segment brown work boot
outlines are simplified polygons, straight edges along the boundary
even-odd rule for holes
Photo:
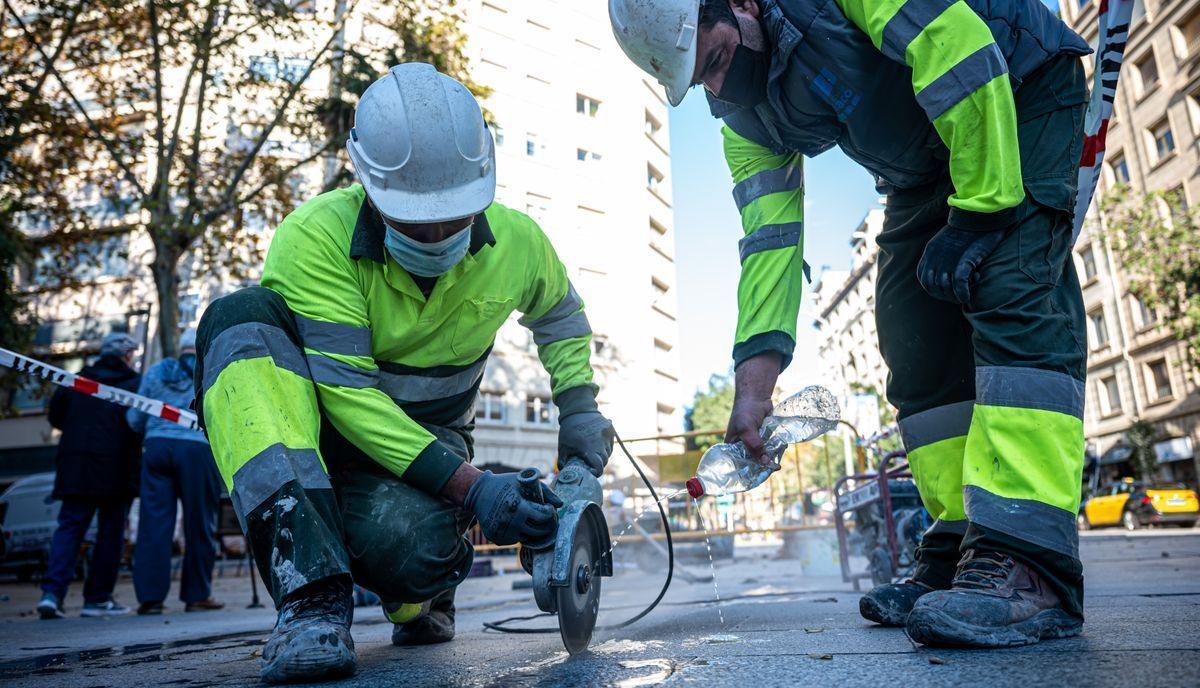
[[[437,644],[447,642],[453,639],[455,634],[455,610],[454,599],[455,589],[453,588],[442,593],[423,605],[423,613],[406,623],[395,624],[392,636],[392,644],[399,646],[407,646]]]
[[[195,602],[188,602],[185,607],[185,612],[211,611],[223,609],[225,604],[211,597]]]
[[[992,648],[1010,647],[1032,644],[1042,639],[1076,636],[1081,632],[1083,619],[1066,611],[1055,591],[1043,581],[1035,570],[1006,554],[968,549],[961,560],[951,589],[929,593],[917,601],[907,619],[907,632],[914,641],[929,645]]]
[[[911,578],[902,582],[877,586],[860,598],[860,613],[863,618],[878,624],[895,627],[904,626],[910,612],[918,600],[926,594],[934,592],[936,589]]]

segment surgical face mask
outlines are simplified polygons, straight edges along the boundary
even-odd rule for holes
[[[755,107],[766,98],[770,60],[768,52],[751,49],[743,42],[739,42],[734,50],[720,90],[715,96],[722,101],[749,108]],[[739,40],[743,41],[740,24],[738,24]]]
[[[463,229],[438,242],[428,243],[418,241],[407,236],[391,227],[387,227],[384,241],[385,247],[398,264],[411,274],[423,277],[436,277],[444,274],[460,262],[467,252],[470,244],[470,231],[472,227],[469,225]]]

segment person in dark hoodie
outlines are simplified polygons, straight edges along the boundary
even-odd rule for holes
[[[64,618],[63,602],[75,571],[79,548],[93,518],[97,517],[97,534],[85,583],[82,616],[94,617],[124,614],[131,611],[112,598],[124,542],[124,530],[131,500],[137,495],[140,437],[127,425],[124,409],[116,404],[66,388],[58,388],[49,405],[49,423],[62,432],[58,447],[55,484],[52,497],[62,501],[57,528],[53,536],[46,577],[42,585],[43,595],[36,609],[42,619]],[[103,339],[98,360],[80,370],[80,375],[100,383],[130,391],[138,389],[140,377],[131,367],[138,344],[125,333],[113,333]]]
[[[177,501],[182,502],[185,545],[180,584],[180,598],[187,612],[221,609],[224,605],[211,597],[211,583],[216,551],[215,534],[221,487],[221,481],[208,442],[202,432],[151,416],[135,409],[128,409],[126,417],[133,430],[144,434],[138,531],[134,563],[134,585],[139,604],[138,615],[161,614],[170,586],[172,541],[175,527]],[[139,394],[182,408],[189,408],[194,396],[193,379],[196,357],[196,331],[190,328],[181,335],[179,358],[163,358],[147,371],[138,390]]]

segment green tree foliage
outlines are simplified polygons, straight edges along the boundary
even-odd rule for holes
[[[1129,460],[1134,473],[1139,480],[1148,481],[1153,479],[1157,468],[1157,458],[1154,447],[1158,434],[1153,424],[1144,420],[1137,420],[1125,431],[1125,438],[1132,451]]]
[[[1148,307],[1155,310],[1176,337],[1186,345],[1188,361],[1194,370],[1200,369],[1200,209],[1188,209],[1179,191],[1138,194],[1122,184],[1105,195],[1101,208],[1107,234],[1128,277],[1130,291]]]
[[[13,215],[41,251],[57,257],[38,264],[59,267],[66,286],[78,266],[77,246],[103,233],[146,233],[154,245],[149,267],[156,287],[158,341],[167,356],[177,351],[181,257],[196,251],[206,269],[236,278],[261,261],[254,233],[277,222],[301,201],[300,173],[325,160],[327,182],[338,183],[347,177],[340,155],[357,95],[390,64],[417,59],[430,61],[461,79],[466,75],[459,18],[454,2],[434,4],[405,0],[371,4],[371,13],[360,17],[358,0],[339,0],[333,8],[308,0],[4,0],[0,39],[5,57],[0,73],[0,197],[14,204]],[[345,27],[362,25],[361,38],[348,45]]]
[[[716,429],[724,429],[729,419],[733,404],[734,394],[734,382],[730,375],[711,375],[707,389],[696,392],[691,406],[685,409],[684,426],[686,431]],[[688,438],[687,448],[705,450],[722,440],[722,436],[714,434]]]

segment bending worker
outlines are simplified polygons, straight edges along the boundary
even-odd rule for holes
[[[1082,626],[1083,580],[1075,525],[1084,450],[1082,424],[1086,348],[1081,293],[1071,256],[1072,213],[1087,91],[1080,58],[1089,46],[1035,0],[609,0],[616,38],[629,58],[661,83],[674,106],[693,84],[704,84],[713,116],[723,119],[724,149],[742,222],[739,317],[734,348],[736,389],[728,436],[761,453],[760,430],[778,374],[791,361],[802,283],[803,159],[837,146],[871,172],[888,200],[881,234],[876,309],[881,351],[890,371],[887,397],[899,410],[901,432],[924,503],[936,521],[924,537],[912,580],[871,590],[860,602],[865,618],[886,625],[906,625],[910,636],[923,643],[994,647],[1076,635]]]
[[[530,218],[495,202],[495,147],[476,100],[463,85],[427,64],[397,65],[362,94],[347,147],[360,184],[322,194],[288,214],[272,239],[261,284],[214,301],[199,325],[198,399],[213,451],[260,570],[278,610],[278,621],[264,649],[262,677],[270,682],[350,675],[357,663],[351,636],[352,580],[380,595],[398,645],[444,642],[454,637],[454,588],[467,577],[474,551],[462,533],[476,517],[490,542],[542,544],[555,536],[557,496],[544,488],[543,503],[522,497],[514,474],[494,475],[471,467],[475,398],[496,333],[514,310],[522,312],[551,379],[554,402],[559,408],[559,457],[582,457],[599,476],[612,450],[613,427],[598,411],[589,356],[591,333],[581,301],[548,239]]]

